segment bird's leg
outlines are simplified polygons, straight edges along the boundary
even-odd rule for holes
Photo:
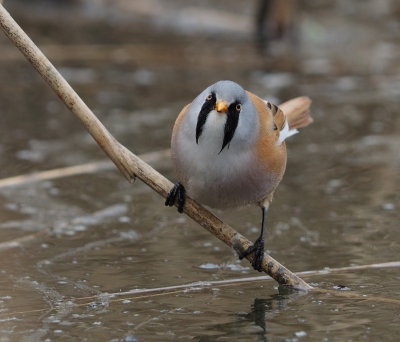
[[[240,261],[241,260],[248,255],[254,252],[253,261],[252,260],[252,265],[254,269],[260,271],[258,272],[262,272],[262,263],[264,255],[264,245],[265,241],[264,239],[264,235],[266,220],[267,207],[263,205],[261,208],[262,210],[262,223],[260,236],[257,238],[253,245],[247,248],[239,257]]]
[[[177,182],[171,190],[168,195],[166,199],[165,205],[168,206],[172,207],[177,199],[178,205],[178,211],[179,213],[183,213],[183,209],[185,202],[185,194],[186,192],[184,186],[179,182]]]

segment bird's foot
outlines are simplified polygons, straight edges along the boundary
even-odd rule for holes
[[[185,194],[186,192],[184,186],[179,182],[177,182],[171,190],[168,195],[166,199],[165,205],[168,206],[172,207],[177,199],[178,205],[178,211],[179,213],[183,213],[183,209],[185,202]]]
[[[261,235],[254,243],[254,244],[246,249],[239,257],[240,261],[241,260],[250,254],[254,252],[252,263],[253,268],[258,271],[261,272],[263,271],[262,267],[262,263],[264,256],[264,239]]]

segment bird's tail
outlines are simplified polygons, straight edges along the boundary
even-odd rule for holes
[[[310,111],[311,99],[305,96],[301,97],[298,97],[290,100],[279,105],[279,107],[283,112],[286,116],[289,126],[290,130],[292,130],[306,126],[313,122],[313,120],[310,115]]]

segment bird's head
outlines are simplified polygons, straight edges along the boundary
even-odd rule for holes
[[[219,81],[206,89],[193,101],[188,110],[187,116],[193,133],[193,137],[198,145],[204,145],[210,148],[217,147],[220,154],[227,147],[234,143],[237,148],[244,147],[253,142],[257,135],[259,130],[259,119],[255,108],[251,100],[244,89],[236,83],[231,81]]]

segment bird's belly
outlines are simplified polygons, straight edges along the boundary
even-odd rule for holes
[[[230,149],[219,154],[204,153],[189,154],[184,157],[185,163],[181,163],[178,157],[175,161],[175,166],[179,179],[185,187],[189,196],[193,198],[200,203],[219,209],[226,209],[259,202],[275,189],[279,181],[279,176],[267,171],[267,168],[258,164],[254,155],[248,151],[241,153],[234,153]]]

